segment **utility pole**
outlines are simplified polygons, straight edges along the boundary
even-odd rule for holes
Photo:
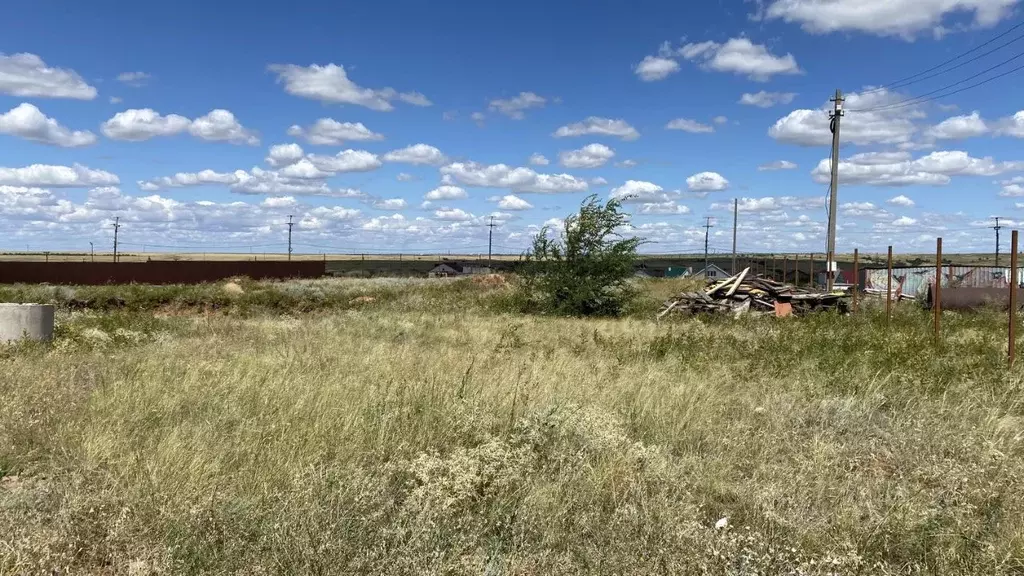
[[[289,214],[288,229],[288,261],[291,261],[292,253],[293,249],[292,248],[292,235],[293,221],[292,223],[293,216]]]
[[[996,235],[995,265],[995,267],[999,267],[1000,243],[1000,231],[1002,227],[999,223],[1000,217],[994,217],[995,223],[993,227],[995,231]]]
[[[119,223],[119,217],[115,217],[115,223],[113,224],[114,230],[113,258],[115,264],[118,260],[118,231],[120,226]]]
[[[493,230],[496,225],[494,222],[494,216],[490,216],[490,222],[488,225],[489,229],[488,250],[488,268],[490,268],[492,264],[492,248]]]
[[[732,270],[731,272],[734,276],[737,272],[737,264],[736,260],[737,244],[737,235],[738,213],[738,199],[734,199],[734,218],[733,227],[732,250]]]
[[[711,218],[709,215],[706,219],[705,230],[706,228],[705,237],[705,245],[704,249],[705,259],[705,270],[704,268],[705,278],[709,277],[708,276],[709,261],[708,258],[708,250],[709,234],[710,228],[714,226],[710,224]]]
[[[834,104],[834,108],[830,115],[830,127],[832,134],[831,169],[831,179],[828,218],[828,239],[826,263],[827,291],[831,292],[834,286],[835,248],[837,212],[838,174],[840,139],[840,129],[841,119],[844,115],[843,108],[844,99],[841,90],[836,89],[835,96],[831,100]]]

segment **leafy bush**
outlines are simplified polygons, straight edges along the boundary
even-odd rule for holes
[[[569,216],[565,222],[565,228],[558,239],[549,235],[551,230],[546,226],[536,235],[522,270],[523,284],[531,308],[536,311],[571,316],[619,316],[637,294],[628,281],[634,276],[633,266],[638,246],[644,241],[640,238],[622,238],[616,231],[628,221],[628,216],[621,212],[621,201],[613,199],[602,205],[594,194],[583,201],[578,213]]]

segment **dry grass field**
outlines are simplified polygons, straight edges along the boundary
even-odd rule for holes
[[[457,280],[322,280],[233,286],[84,288],[1,287],[0,300],[89,302],[92,310],[61,310],[55,342],[0,348],[0,574],[852,574],[1022,574],[1024,566],[1024,371],[1005,369],[1004,319],[995,313],[946,314],[944,345],[930,343],[928,314],[910,305],[900,306],[890,331],[877,311],[846,317],[651,320],[659,300],[680,287],[676,282],[648,281],[644,298],[626,318],[594,320],[522,316],[507,312],[508,288]]]

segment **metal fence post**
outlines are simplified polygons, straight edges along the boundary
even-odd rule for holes
[[[1011,279],[1009,283],[1010,292],[1009,297],[1009,316],[1008,339],[1008,366],[1012,368],[1015,360],[1015,338],[1017,319],[1017,305],[1016,298],[1018,287],[1017,273],[1018,257],[1018,230],[1013,230],[1011,234]]]
[[[888,248],[887,269],[888,272],[887,277],[887,287],[886,310],[886,322],[887,328],[891,321],[892,295],[892,275],[893,271],[892,260],[892,247],[891,244]]]
[[[855,247],[853,257],[853,311],[857,312],[858,308],[859,298],[859,250]]]
[[[942,238],[938,237],[936,247],[936,269],[933,293],[934,334],[937,344],[940,339],[941,309],[941,292],[942,270]]]

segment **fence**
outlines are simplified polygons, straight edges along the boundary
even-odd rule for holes
[[[325,275],[325,261],[154,261],[145,262],[0,262],[0,284],[25,283],[37,283],[81,285],[128,284],[190,284],[216,281],[238,276],[261,279],[315,278]]]

